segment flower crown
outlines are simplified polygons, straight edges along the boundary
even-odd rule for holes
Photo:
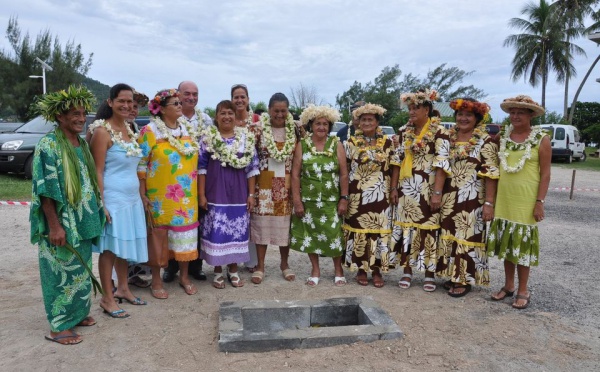
[[[157,92],[153,99],[149,102],[148,108],[152,115],[156,116],[160,113],[160,108],[165,101],[169,98],[174,97],[180,97],[177,89],[172,88],[170,89],[164,89]]]
[[[67,88],[68,89],[46,94],[37,102],[37,111],[48,121],[56,121],[56,116],[66,112],[75,107],[83,107],[87,112],[91,111],[96,100],[92,92],[83,86],[76,86],[72,85]]]
[[[329,123],[333,123],[340,120],[340,113],[335,109],[331,107],[327,106],[317,106],[313,104],[309,104],[302,112],[300,116],[300,121],[303,126],[307,125],[310,121],[319,118],[325,118]]]
[[[437,91],[433,89],[424,89],[424,91],[420,91],[415,93],[403,93],[400,97],[401,102],[407,106],[414,105],[419,106],[427,102],[432,103],[437,100],[439,96]]]
[[[450,102],[449,106],[455,111],[463,110],[470,111],[474,113],[479,114],[483,117],[490,111],[490,107],[487,103],[481,102],[474,102],[469,100],[465,100],[461,98],[462,99],[457,99]]]
[[[143,93],[139,92],[132,88],[133,90],[133,97],[135,102],[137,102],[140,107],[143,107],[147,105],[150,98]]]
[[[383,116],[387,110],[381,106],[376,104],[368,103],[366,103],[366,104],[356,109],[352,112],[354,120],[358,120],[362,114],[372,114],[376,115]]]

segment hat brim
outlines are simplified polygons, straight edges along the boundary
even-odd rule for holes
[[[509,113],[510,109],[515,108],[522,108],[531,110],[533,113],[532,118],[541,116],[545,113],[545,109],[538,105],[522,102],[511,101],[507,102],[503,102],[499,105],[504,112]]]

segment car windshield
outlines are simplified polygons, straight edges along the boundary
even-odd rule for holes
[[[54,122],[49,122],[44,119],[40,116],[39,116],[24,124],[14,132],[21,133],[40,133],[44,134],[50,132],[54,127]]]
[[[346,123],[342,122],[335,122],[331,129],[331,132],[337,132],[342,129],[342,128],[346,126]]]
[[[382,126],[381,128],[384,134],[392,135],[395,134],[394,128],[390,126]]]

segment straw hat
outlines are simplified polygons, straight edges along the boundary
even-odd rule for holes
[[[533,113],[533,117],[537,117],[542,115],[545,113],[545,109],[536,102],[530,97],[525,95],[519,95],[513,98],[504,99],[504,101],[500,105],[501,109],[508,114],[511,108],[522,108],[531,110]]]

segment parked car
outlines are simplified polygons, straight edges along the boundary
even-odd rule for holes
[[[348,125],[344,122],[334,122],[334,123],[331,129],[329,136],[335,136],[339,130],[340,130],[346,126]]]
[[[0,124],[0,133],[12,132],[24,124],[21,122],[3,122],[1,123]]]
[[[455,123],[453,122],[441,122],[440,124],[444,126],[445,129],[449,129],[453,127],[454,125],[455,127]]]
[[[36,145],[42,137],[54,129],[55,123],[47,121],[39,116],[24,124],[13,132],[0,134],[0,172],[24,173],[26,178],[31,178],[33,155]],[[94,121],[94,115],[87,115],[84,130],[80,135],[84,137],[88,125]]]
[[[395,131],[393,127],[389,126],[381,126],[380,128],[382,129],[383,133],[383,134],[388,135],[390,136],[395,134]]]
[[[576,127],[571,125],[555,124],[544,124],[540,126],[550,135],[552,151],[552,160],[561,159],[570,164],[574,159],[578,161],[586,161],[585,145],[581,140],[579,132]]]
[[[499,133],[501,129],[501,126],[497,124],[486,124],[486,130],[491,137],[492,135],[492,137]]]

